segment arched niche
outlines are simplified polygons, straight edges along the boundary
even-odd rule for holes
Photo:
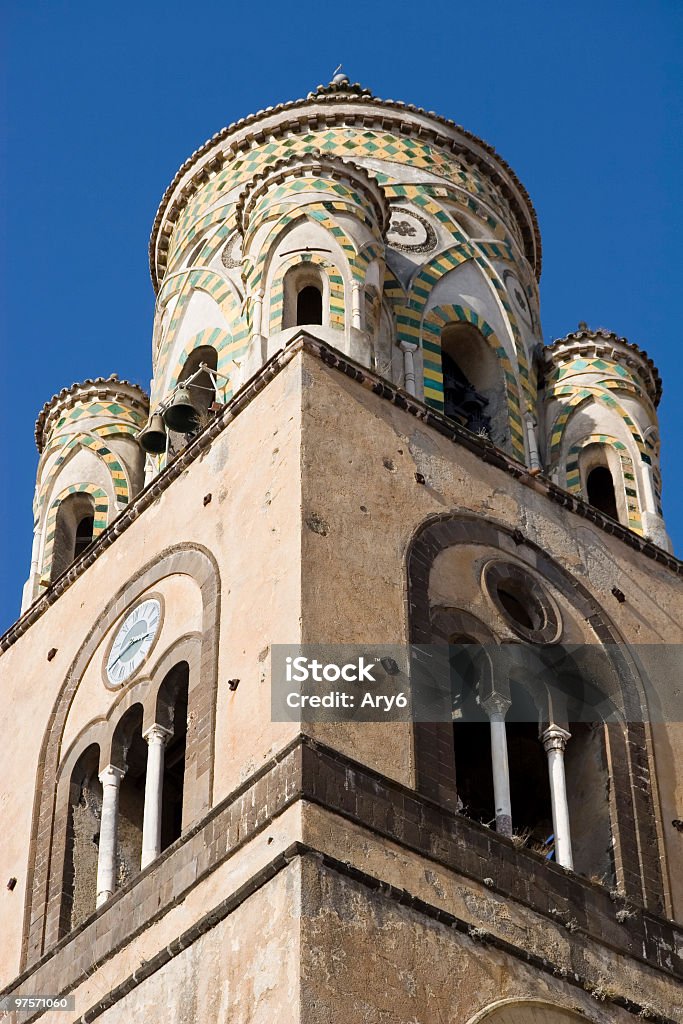
[[[111,598],[85,638],[66,675],[55,701],[41,746],[33,819],[24,916],[24,937],[22,951],[22,967],[34,962],[59,939],[62,898],[62,857],[52,856],[55,838],[64,834],[66,801],[57,806],[57,779],[59,773],[64,726],[80,681],[96,651],[101,647],[102,637],[115,623],[123,610],[167,575],[188,574],[197,582],[201,593],[202,619],[199,639],[193,640],[188,655],[192,679],[190,697],[202,711],[188,740],[186,758],[191,768],[192,790],[183,809],[185,828],[205,815],[212,805],[218,648],[217,642],[220,607],[220,580],[217,563],[207,549],[187,544],[167,549],[142,568]],[[169,670],[179,658],[169,651]]]
[[[444,413],[460,422],[475,433],[505,433],[507,426],[507,405],[504,385],[498,359],[479,330],[471,324],[461,322],[446,324],[441,333],[441,353],[444,394]]]
[[[409,634],[412,644],[444,643],[443,628],[439,620],[450,595],[442,574],[437,592],[430,591],[432,568],[442,553],[457,551],[459,546],[482,547],[485,561],[491,557],[486,550],[495,549],[502,560],[528,564],[530,573],[556,591],[573,608],[576,619],[588,625],[593,641],[581,641],[583,652],[601,651],[601,661],[607,666],[604,692],[611,706],[619,710],[618,720],[598,723],[602,739],[599,756],[605,752],[612,787],[608,797],[617,881],[631,898],[662,913],[664,905],[660,838],[651,794],[636,790],[632,781],[649,761],[646,727],[647,711],[643,686],[633,656],[612,621],[585,586],[532,541],[521,540],[509,526],[476,516],[448,514],[428,520],[416,532],[407,551]],[[414,752],[418,790],[449,808],[457,809],[458,794],[455,776],[450,723],[416,723],[414,727]],[[585,753],[595,752],[590,731],[582,739]],[[540,650],[563,651],[549,639]],[[459,582],[466,565],[459,560],[456,578]],[[569,667],[559,663],[551,671],[559,673],[569,671]],[[518,645],[520,650],[534,650],[534,642]],[[573,712],[565,701],[570,726]],[[548,671],[540,659],[538,672]],[[433,758],[434,749],[439,749],[439,758]],[[487,602],[482,598],[480,604],[483,610]],[[517,625],[513,633],[524,629]],[[467,627],[462,632],[473,635]],[[618,779],[619,793],[614,790]]]

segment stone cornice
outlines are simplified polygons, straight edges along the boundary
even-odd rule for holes
[[[359,87],[335,88],[327,86],[303,98],[266,108],[226,126],[203,144],[182,165],[164,194],[154,219],[149,246],[150,274],[156,292],[164,275],[160,259],[164,255],[173,225],[191,197],[241,151],[257,143],[303,129],[330,127],[342,124],[364,127],[381,126],[407,136],[432,142],[456,154],[463,154],[482,171],[510,203],[522,231],[527,256],[539,279],[541,271],[541,240],[537,216],[528,193],[512,169],[488,143],[450,120],[412,104],[377,98]]]
[[[307,352],[375,394],[409,413],[453,442],[459,444],[487,463],[495,466],[556,504],[577,515],[678,575],[683,576],[683,562],[602,513],[576,495],[562,489],[543,476],[531,474],[528,468],[485,439],[470,432],[371,371],[350,360],[325,343],[311,337],[303,329],[281,350],[274,355],[251,380],[166,468],[143,489],[69,568],[50,585],[47,589],[0,638],[0,653],[12,646],[61,595],[168,487],[178,477],[207,450],[221,431],[238,416],[284,367],[301,352]]]

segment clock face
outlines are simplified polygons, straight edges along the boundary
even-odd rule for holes
[[[160,602],[150,598],[140,603],[126,616],[117,633],[107,659],[106,672],[107,678],[112,685],[120,685],[130,677],[144,661],[154,642],[160,621]]]

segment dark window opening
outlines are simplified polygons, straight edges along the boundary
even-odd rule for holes
[[[546,752],[539,737],[539,730],[536,722],[509,721],[506,725],[513,832],[519,843],[551,858],[554,846],[551,799]]]
[[[92,496],[84,491],[66,496],[61,502],[57,511],[50,574],[51,583],[68,568],[71,564],[92,542],[93,538],[95,501]]]
[[[185,772],[189,680],[189,668],[187,662],[180,662],[168,672],[160,688],[157,700],[157,722],[172,732],[165,749],[162,800],[161,851],[165,849],[182,835],[183,819],[184,776]]]
[[[477,689],[481,674],[478,656],[482,648],[468,636],[461,635],[450,638],[449,655],[454,748],[458,807],[462,814],[491,827],[495,820],[495,807],[491,758],[490,729],[488,717],[479,704],[477,698]]]
[[[615,490],[612,475],[609,469],[603,466],[597,466],[589,472],[586,484],[588,502],[606,515],[618,521],[618,514]]]
[[[100,753],[98,745],[91,745],[85,750],[76,763],[71,776],[67,825],[66,844],[59,928],[60,938],[75,928],[95,910],[100,819],[102,799],[102,789],[98,777]]]
[[[120,784],[117,841],[117,868],[116,889],[121,888],[139,873],[141,865],[144,808],[148,745],[142,734],[142,706],[138,704],[129,709],[119,723],[115,732],[114,745],[119,760],[123,762],[125,757],[126,772]]]
[[[191,403],[197,414],[199,425],[205,425],[205,420],[211,406],[217,400],[213,378],[209,370],[217,371],[218,351],[212,346],[200,346],[189,354],[179,379],[181,384],[198,371],[202,363],[208,368],[201,372],[187,387]]]
[[[495,824],[495,807],[491,759],[490,728],[488,721],[476,722],[469,720],[462,722],[455,722],[453,728],[458,809],[461,813],[474,820],[491,827]]]
[[[94,516],[90,515],[82,518],[78,524],[76,529],[75,542],[74,559],[78,557],[92,542],[93,538],[94,520]]]
[[[297,296],[296,319],[296,325],[322,325],[323,321],[322,314],[323,310],[322,301],[322,292],[317,286],[309,285],[301,289]]]
[[[542,607],[531,595],[512,581],[507,581],[498,585],[496,589],[497,596],[501,604],[512,620],[526,629],[537,631],[543,628],[546,618]]]
[[[449,353],[442,349],[442,365],[444,396],[444,411],[445,415],[459,422],[468,429],[476,433],[490,430],[490,418],[485,414],[485,410],[488,405],[488,400],[478,392]]]
[[[163,789],[161,847],[163,851],[182,835],[182,820],[186,746],[187,696],[187,681],[180,688],[174,707],[174,733],[165,751]]]

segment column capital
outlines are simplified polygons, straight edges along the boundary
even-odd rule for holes
[[[503,695],[494,692],[479,702],[484,711],[491,717],[497,716],[504,718],[511,705],[511,700]]]
[[[540,737],[545,749],[548,753],[552,750],[564,751],[567,742],[571,737],[571,733],[556,724],[552,724],[543,731]]]
[[[149,728],[142,733],[143,738],[150,744],[155,741],[161,742],[165,745],[171,738],[173,735],[173,730],[165,727],[157,723],[153,723]]]
[[[103,786],[110,785],[119,786],[121,781],[126,774],[126,770],[118,767],[112,764],[108,764],[98,775],[99,780]]]
[[[405,352],[413,353],[418,350],[418,345],[419,344],[403,340],[400,341],[398,346],[402,352],[407,353]]]

